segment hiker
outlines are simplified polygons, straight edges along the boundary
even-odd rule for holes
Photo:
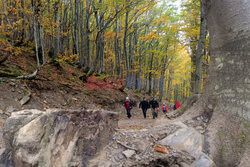
[[[139,107],[140,109],[141,107],[144,117],[145,118],[146,118],[146,114],[148,107],[149,109],[149,105],[148,100],[147,102],[145,97],[142,98],[144,99],[140,102]]]
[[[127,116],[130,120],[131,116],[131,113],[130,112],[132,108],[132,103],[130,102],[129,97],[126,97],[126,102],[125,100],[124,106],[127,112]]]
[[[168,108],[166,104],[164,102],[162,106],[163,107],[161,107],[164,114],[166,114],[168,112]]]
[[[153,119],[157,118],[158,115],[156,109],[160,108],[159,107],[159,103],[158,105],[157,99],[156,101],[153,97],[152,99],[149,104],[150,104],[150,105],[152,112]]]
[[[174,106],[174,110],[175,110],[181,107],[181,105],[179,101],[176,101],[175,105]]]

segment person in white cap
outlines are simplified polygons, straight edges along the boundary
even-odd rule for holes
[[[126,102],[125,100],[124,106],[127,112],[127,116],[130,120],[131,116],[131,113],[130,112],[132,108],[132,103],[130,102],[129,97],[126,97]]]

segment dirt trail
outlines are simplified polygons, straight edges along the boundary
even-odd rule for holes
[[[137,130],[142,129],[146,129],[150,128],[154,126],[165,125],[169,125],[179,121],[184,123],[191,120],[196,117],[200,115],[201,113],[202,108],[196,104],[189,109],[187,113],[185,113],[179,117],[178,117],[174,119],[170,119],[164,114],[160,111],[158,112],[158,116],[156,119],[152,119],[152,114],[150,108],[147,112],[147,118],[145,119],[143,118],[142,111],[138,108],[134,109],[136,112],[136,116],[132,117],[131,119],[125,118],[121,118],[118,123],[119,128],[122,129],[135,129]],[[173,111],[174,110],[170,110],[168,114],[167,112],[167,115],[172,113]],[[125,117],[124,113],[121,117]]]

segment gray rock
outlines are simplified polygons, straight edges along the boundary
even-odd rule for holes
[[[196,129],[196,130],[201,131],[199,130],[203,130],[205,129],[201,126],[197,126]]]
[[[12,143],[14,136],[15,133],[22,127],[27,124],[34,119],[39,116],[42,115],[43,111],[32,109],[30,110],[24,110],[16,112],[12,112],[11,116],[6,120],[3,129],[3,138],[5,142],[7,148],[11,148]]]
[[[97,152],[107,144],[115,128],[118,128],[118,115],[112,112],[90,111],[91,112],[83,111],[64,111],[52,110],[44,112],[37,110],[21,110],[23,111],[13,112],[10,118],[7,119],[4,128],[4,137],[7,142],[6,147],[9,149],[16,166],[58,166],[62,167],[73,166],[87,166],[88,160],[90,159],[90,155],[94,156]]]
[[[193,128],[188,127],[184,124],[180,122],[175,123],[182,128],[179,129],[174,133],[159,141],[159,144],[165,146],[171,146],[176,150],[188,152],[191,156],[195,157],[199,156],[202,151],[203,147],[204,140],[204,136],[202,135]]]
[[[125,156],[127,158],[131,158],[136,152],[133,150],[128,150],[130,149],[126,150],[122,152]]]
[[[215,167],[215,166],[214,162],[206,155],[207,154],[201,153],[199,157],[191,166],[192,167]]]
[[[17,109],[12,106],[10,106],[6,108],[6,111],[10,113],[16,110]]]
[[[16,85],[15,82],[11,82],[9,83],[11,86],[15,86]]]
[[[27,103],[27,101],[28,103],[31,97],[31,93],[29,93],[23,97],[20,101],[20,104],[23,105]]]
[[[207,123],[208,123],[209,120],[208,119],[204,119],[204,122]]]
[[[176,158],[180,157],[180,154],[178,153],[172,153],[172,156]]]
[[[184,162],[181,162],[180,165],[180,167],[190,167],[190,165]]]
[[[142,158],[138,155],[135,155],[135,159],[136,161],[140,161],[141,159]]]
[[[121,153],[120,153],[117,155],[120,160],[124,158],[124,155]]]
[[[107,160],[104,164],[104,167],[111,167],[112,166],[112,162],[108,161]]]
[[[1,148],[0,151],[0,158],[2,155],[6,150],[5,148]]]

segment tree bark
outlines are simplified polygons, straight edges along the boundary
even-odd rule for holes
[[[249,87],[250,81],[249,77],[250,71],[250,60],[249,62],[250,53],[250,1],[242,0],[210,0],[205,2],[205,7],[208,18],[208,29],[210,33],[210,52],[211,58],[208,76],[204,92],[205,108],[209,111],[213,111],[213,114],[211,122],[208,128],[210,139],[208,140],[210,147],[209,153],[213,158],[217,158],[216,154],[219,150],[218,146],[215,141],[218,141],[218,133],[221,132],[226,137],[235,132],[230,131],[230,128],[228,134],[224,129],[236,126],[241,122],[235,123],[231,122],[228,118],[232,117],[232,115],[237,115],[241,118],[250,121],[250,98]],[[229,145],[233,147],[238,147],[231,139]],[[236,167],[239,165],[239,159],[234,161]],[[237,132],[242,132],[242,129],[237,128]],[[249,165],[249,160],[245,162],[246,166]],[[239,141],[239,136],[237,136],[235,141]],[[213,128],[213,132],[209,130]],[[249,144],[245,146],[249,147]]]
[[[127,78],[128,79],[130,75],[130,74],[129,70],[130,71],[129,56],[127,53],[127,37],[128,25],[128,21],[129,11],[126,11],[125,18],[125,23],[124,34],[123,43],[124,55],[126,62]],[[126,0],[126,2],[129,2],[129,0]]]
[[[201,92],[202,74],[202,65],[203,53],[206,37],[207,32],[206,29],[206,23],[205,12],[203,6],[203,0],[200,0],[201,5],[200,10],[200,36],[198,42],[198,46],[196,52],[196,58],[195,62],[196,66],[195,74],[195,78],[194,93],[196,94],[200,94]]]
[[[162,101],[163,93],[164,86],[165,80],[165,73],[168,59],[167,52],[166,50],[166,54],[164,58],[162,67],[160,80],[159,87],[159,101]]]
[[[35,2],[36,1],[32,0],[32,8],[34,13],[33,14],[33,24],[34,34],[35,44],[36,56],[37,64],[37,68],[40,68],[40,62],[38,52],[38,41],[37,37],[38,39],[37,30],[37,25],[36,21],[37,23],[36,19],[37,21],[35,9],[36,4],[35,6]]]

